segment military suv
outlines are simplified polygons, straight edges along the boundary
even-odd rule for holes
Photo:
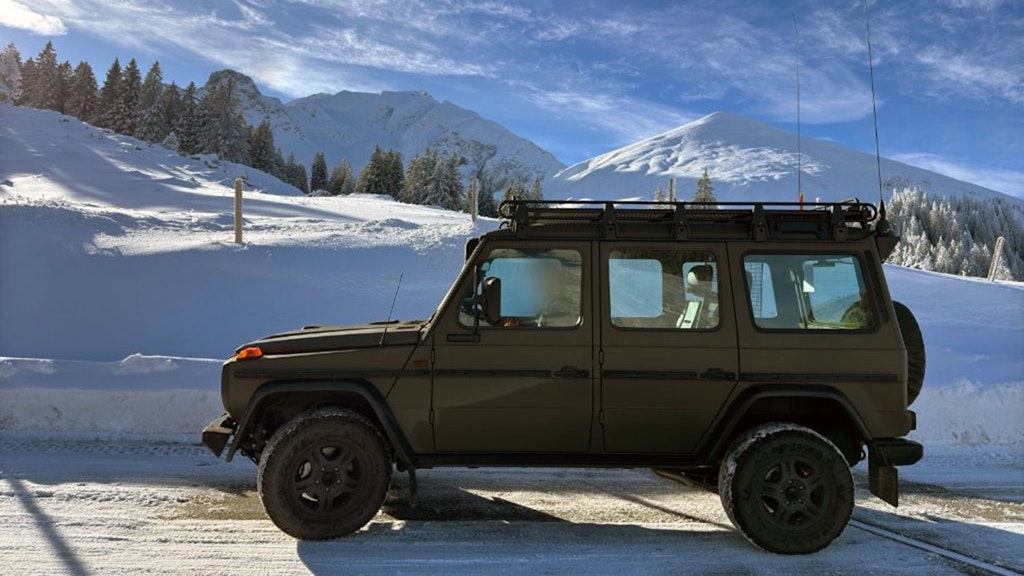
[[[502,204],[502,226],[468,242],[465,268],[432,316],[427,321],[391,321],[344,327],[312,326],[246,343],[223,366],[221,386],[225,413],[203,430],[203,442],[216,455],[242,453],[258,464],[258,491],[269,518],[286,533],[301,539],[333,538],[357,531],[374,517],[386,496],[393,468],[408,472],[414,504],[417,469],[450,466],[650,467],[664,477],[717,490],[732,522],[752,543],[771,552],[797,554],[821,550],[842,533],[851,515],[855,492],[850,468],[867,457],[870,492],[897,506],[898,467],[920,460],[923,446],[902,437],[915,428],[915,413],[907,409],[923,383],[924,351],[920,330],[907,308],[891,300],[881,264],[899,241],[875,206],[854,201],[815,205],[512,201]]]

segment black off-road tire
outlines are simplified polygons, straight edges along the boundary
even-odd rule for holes
[[[257,489],[267,515],[284,532],[296,538],[307,540],[322,540],[348,535],[365,526],[379,511],[390,484],[391,460],[387,442],[378,428],[368,419],[351,411],[336,409],[318,409],[300,415],[276,431],[261,454],[257,482]]]
[[[753,428],[736,440],[730,448],[720,468],[718,486],[723,507],[734,525],[753,544],[767,551],[782,554],[808,554],[821,550],[842,534],[852,514],[854,499],[853,478],[846,459],[833,443],[811,429],[793,424],[771,423]]]
[[[908,307],[901,303],[894,301],[894,306],[904,345],[907,351],[908,385],[907,395],[908,406],[914,402],[922,390],[926,366],[926,355],[922,332],[916,319]]]

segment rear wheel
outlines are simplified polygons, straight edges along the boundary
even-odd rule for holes
[[[363,416],[349,411],[334,409],[322,409],[300,415],[277,431],[272,437],[261,455],[257,486],[265,510],[272,521],[283,531],[296,538],[312,540],[329,539],[349,534],[361,528],[374,517],[384,500],[390,482],[391,462],[385,439],[375,425]]]
[[[732,522],[749,541],[766,550],[782,554],[807,554],[823,549],[843,532],[851,516],[854,498],[852,476],[845,457],[829,440],[810,429],[793,424],[773,423],[756,427],[739,438],[730,448],[720,469],[718,485],[723,507]]]

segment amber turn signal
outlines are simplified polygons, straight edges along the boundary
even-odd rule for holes
[[[236,354],[235,358],[239,360],[245,359],[256,358],[262,357],[263,354],[261,349],[258,347],[249,347],[242,350]]]

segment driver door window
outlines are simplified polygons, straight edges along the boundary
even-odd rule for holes
[[[579,325],[581,318],[581,285],[582,259],[579,251],[562,249],[538,250],[525,250],[503,248],[493,250],[477,269],[475,286],[464,296],[460,307],[459,322],[463,327],[472,327],[478,322],[480,327],[511,328],[571,328]],[[493,325],[488,322],[475,297],[480,294],[483,283],[487,278],[498,278],[501,282],[500,320]]]

